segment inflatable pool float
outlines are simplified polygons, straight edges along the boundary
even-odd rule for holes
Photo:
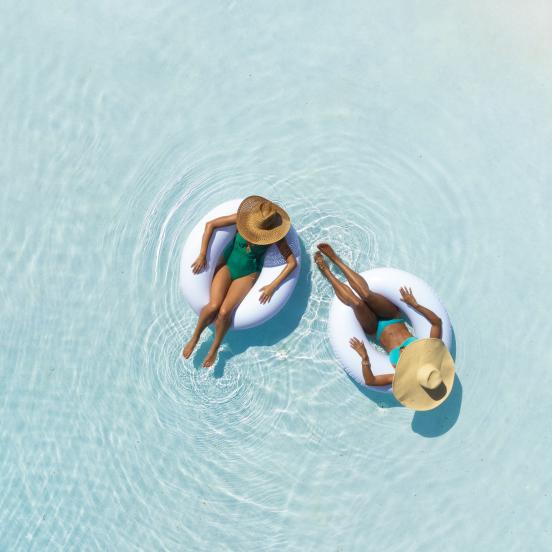
[[[400,287],[405,286],[412,289],[417,301],[434,312],[442,321],[442,339],[450,351],[453,335],[450,319],[446,310],[436,293],[425,281],[414,275],[404,271],[392,268],[378,268],[361,273],[371,290],[384,296],[399,307],[413,330],[413,334],[419,338],[429,337],[431,325],[425,318],[401,300]],[[366,386],[363,376],[360,356],[348,345],[350,338],[355,337],[364,342],[370,359],[371,368],[374,375],[388,374],[395,372],[387,353],[367,337],[351,309],[334,296],[330,309],[328,327],[331,346],[339,362],[348,375],[356,382],[361,385],[377,391],[390,392],[392,386]]]
[[[206,222],[222,216],[227,216],[237,212],[242,199],[235,199],[222,204],[207,213],[192,230],[186,241],[182,252],[180,264],[180,287],[185,298],[192,308],[197,314],[208,303],[213,275],[224,248],[232,239],[236,232],[236,225],[216,229],[213,233],[207,252],[207,268],[199,274],[193,274],[191,265],[196,259],[199,253]],[[232,327],[236,329],[245,329],[254,327],[270,319],[280,311],[292,295],[299,277],[301,261],[299,237],[292,226],[286,237],[289,245],[297,260],[297,267],[278,288],[273,295],[270,302],[263,305],[259,302],[260,288],[272,282],[281,272],[286,261],[275,244],[271,245],[266,252],[263,263],[263,268],[254,286],[234,312]]]

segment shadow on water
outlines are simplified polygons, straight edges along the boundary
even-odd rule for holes
[[[423,412],[416,412],[413,417],[411,426],[413,431],[424,437],[432,438],[440,436],[447,432],[454,426],[458,419],[460,414],[463,390],[462,385],[456,373],[451,394],[443,404],[434,410]],[[453,329],[450,351],[452,356],[456,361],[456,337]]]
[[[221,378],[224,374],[225,366],[229,359],[244,352],[251,346],[272,346],[293,332],[299,324],[306,310],[312,287],[311,278],[311,262],[310,257],[307,253],[302,242],[300,242],[301,252],[301,273],[295,289],[287,304],[275,317],[263,324],[261,328],[257,327],[246,330],[230,331],[225,338],[215,366],[213,374],[215,378]],[[199,369],[209,349],[213,336],[201,344],[194,356],[194,366]]]
[[[457,375],[455,375],[453,387],[450,395],[444,403],[434,410],[423,412],[415,412],[411,426],[413,431],[424,437],[432,438],[440,436],[449,431],[455,424],[458,419],[460,413],[462,398],[462,385]]]

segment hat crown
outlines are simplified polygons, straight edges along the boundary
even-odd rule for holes
[[[269,230],[278,227],[282,222],[281,217],[274,207],[272,203],[268,201],[263,201],[259,206],[259,212],[258,227],[264,230]]]
[[[259,245],[268,245],[276,243],[286,236],[291,226],[290,218],[286,212],[276,204],[269,200],[260,196],[249,196],[241,202],[237,212],[237,227],[238,231],[245,239],[251,243]]]
[[[432,390],[436,389],[443,383],[443,379],[440,371],[434,364],[426,363],[419,367],[417,375],[417,379],[419,384],[424,388]]]

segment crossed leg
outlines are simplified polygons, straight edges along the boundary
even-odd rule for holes
[[[203,367],[210,368],[214,363],[221,343],[231,324],[233,311],[243,300],[254,285],[259,273],[254,273],[232,281],[225,297],[218,311],[215,322],[215,335],[214,340],[207,355],[204,360]]]
[[[354,271],[338,256],[330,245],[326,243],[321,243],[317,247],[323,253],[341,270],[352,288],[368,305],[373,312],[381,319],[390,319],[400,317],[401,313],[397,306],[382,295],[371,291],[367,283],[361,275]]]
[[[216,269],[211,286],[209,303],[201,310],[196,327],[191,338],[185,346],[183,350],[183,355],[185,359],[190,357],[202,333],[207,326],[213,322],[226,296],[232,282],[229,270],[226,264],[222,264]]]
[[[332,286],[339,300],[348,306],[352,308],[355,315],[365,333],[370,334],[375,334],[377,329],[378,318],[368,304],[356,294],[345,284],[339,281],[325,262],[321,253],[317,252],[314,256],[315,262],[322,273],[328,280]]]

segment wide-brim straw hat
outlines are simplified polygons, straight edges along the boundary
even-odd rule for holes
[[[249,196],[243,200],[238,209],[237,214],[237,227],[238,231],[248,242],[258,245],[269,245],[277,242],[286,236],[291,226],[291,221],[286,211],[276,204],[260,196]]]
[[[454,361],[449,351],[442,340],[433,338],[415,340],[403,349],[396,367],[392,386],[395,397],[404,405],[415,410],[425,411],[433,409],[443,403],[449,395],[453,387],[455,370]]]

